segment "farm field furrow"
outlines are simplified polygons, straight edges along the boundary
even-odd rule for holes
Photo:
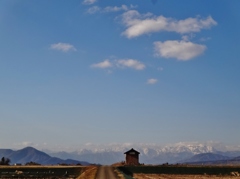
[[[170,175],[162,174],[134,174],[133,177],[135,179],[240,179],[240,176],[222,176],[218,175],[220,176],[214,175],[172,175],[168,174]]]
[[[0,178],[46,178],[78,178],[82,172],[83,172],[86,167],[72,166],[17,166],[19,167],[13,166],[1,166],[0,169]]]

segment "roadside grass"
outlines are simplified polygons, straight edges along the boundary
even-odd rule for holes
[[[127,179],[123,176],[125,175],[117,169],[115,167],[114,172],[118,175],[116,176],[120,179]]]
[[[118,169],[120,168],[116,167],[114,171],[116,172],[118,177],[120,178],[118,179],[133,179],[133,177],[127,174],[121,170]]]
[[[79,177],[76,179],[95,179],[97,174],[98,167],[94,166],[90,167],[86,167]]]

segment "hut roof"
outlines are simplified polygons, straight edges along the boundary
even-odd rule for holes
[[[125,154],[131,154],[129,153],[134,152],[138,154],[139,154],[141,153],[137,151],[132,148],[132,149],[124,153]]]

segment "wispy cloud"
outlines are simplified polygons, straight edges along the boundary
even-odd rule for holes
[[[200,41],[204,42],[205,41],[211,40],[211,37],[206,37],[204,38],[200,38]]]
[[[106,12],[114,12],[121,11],[125,11],[129,10],[128,6],[124,5],[120,6],[119,7],[117,6],[109,6],[105,7],[103,11]]]
[[[175,58],[182,61],[186,61],[191,59],[201,54],[206,50],[206,46],[205,45],[195,44],[191,42],[183,41],[169,40],[164,42],[159,41],[155,42],[154,41],[155,55],[158,56],[166,58]]]
[[[97,0],[84,0],[83,3],[83,4],[88,5],[89,5],[93,4],[97,2]]]
[[[90,7],[87,11],[88,14],[94,14],[102,10],[101,9],[101,8],[97,6],[92,6],[94,7]]]
[[[56,50],[64,52],[72,51],[76,51],[76,49],[73,45],[66,43],[58,43],[50,45],[50,49]]]
[[[204,29],[208,29],[215,25],[217,25],[217,22],[210,16],[204,19],[200,18],[201,17],[191,18],[192,17],[182,20],[178,20],[171,18],[167,18],[163,16],[154,16],[152,13],[142,14],[135,10],[129,10],[122,15],[122,19],[123,23],[127,28],[122,34],[126,36],[127,38],[131,38],[155,32],[165,31],[174,32],[182,34],[202,31],[200,30]]]
[[[152,78],[147,80],[147,84],[148,84],[152,85],[157,83],[159,81],[156,79]]]
[[[107,59],[101,62],[97,63],[91,65],[92,68],[99,68],[104,69],[109,68],[113,68],[113,67],[122,69],[125,68],[131,68],[137,70],[141,70],[145,69],[146,66],[141,62],[137,60],[131,59],[125,59],[113,60],[111,61]]]
[[[47,145],[46,143],[42,143],[40,144],[28,141],[24,141],[19,143],[14,143],[14,145],[13,143],[14,147],[18,148],[22,148],[30,146],[33,147],[39,147],[39,146],[43,147]]]
[[[139,61],[138,60],[130,59],[124,59],[120,60],[117,60],[116,63],[118,67],[131,68],[138,70],[143,70],[145,67],[145,65]]]
[[[35,144],[33,142],[25,141],[23,142],[19,145],[26,146],[33,146]]]
[[[107,60],[102,61],[102,62],[91,65],[91,67],[95,68],[99,68],[103,69],[112,67],[113,66],[111,62],[107,59]]]
[[[115,12],[124,11],[128,11],[128,10],[136,8],[137,6],[132,5],[128,6],[123,4],[124,5],[118,6],[108,6],[104,8],[98,7],[100,6],[96,6],[90,7],[87,11],[87,13],[92,14],[98,13],[99,12],[104,13]]]

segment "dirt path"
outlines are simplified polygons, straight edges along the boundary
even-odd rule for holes
[[[117,178],[114,173],[113,168],[109,166],[102,166],[100,167],[99,168],[97,174],[96,179],[117,179]]]

